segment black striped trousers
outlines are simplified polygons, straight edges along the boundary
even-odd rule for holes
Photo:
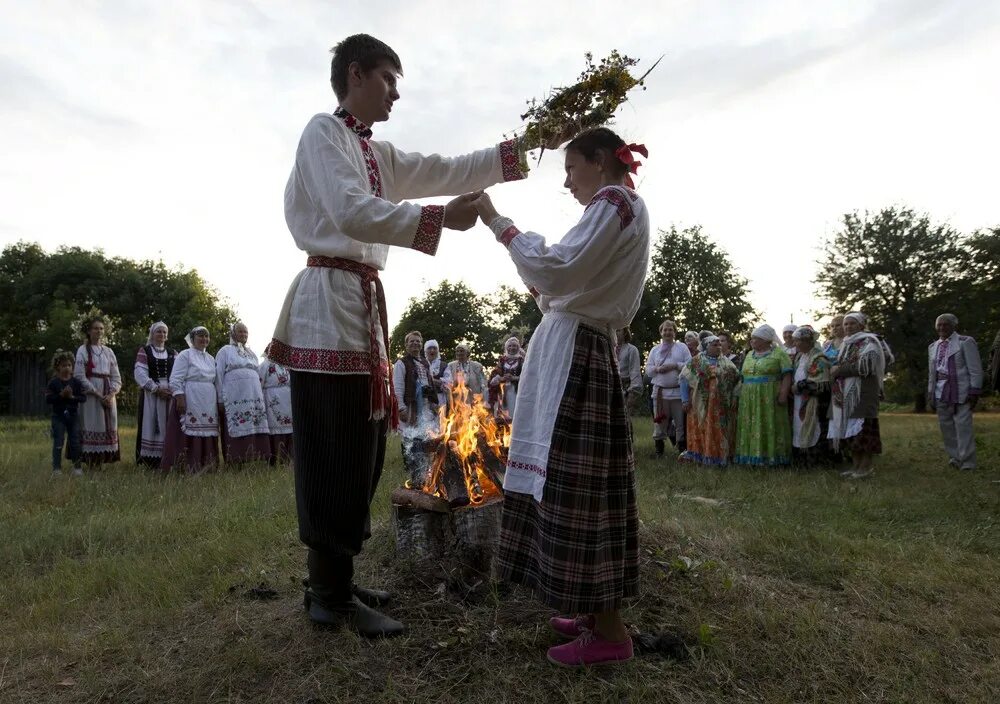
[[[379,480],[384,462],[388,422],[370,420],[370,377],[366,375],[338,375],[291,371],[291,389],[295,486],[299,533],[302,542],[322,554],[330,556],[354,556],[361,551],[363,542],[370,534],[370,504]]]

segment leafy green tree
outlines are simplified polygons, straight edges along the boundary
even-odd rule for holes
[[[976,264],[970,248],[957,231],[945,223],[932,223],[929,216],[904,207],[888,207],[876,213],[850,213],[843,216],[841,229],[825,242],[817,276],[818,295],[830,303],[830,312],[842,313],[858,309],[869,317],[869,329],[886,336],[896,359],[886,391],[894,401],[911,400],[918,411],[924,410],[927,366],[926,349],[934,334],[934,320],[941,312],[962,310],[962,296],[968,294],[968,279]]]
[[[631,327],[636,344],[648,349],[659,340],[659,325],[665,317],[675,320],[681,329],[708,330],[728,329],[738,336],[744,335],[759,316],[749,300],[749,282],[738,273],[727,252],[703,233],[700,224],[680,230],[673,226],[668,230],[660,230],[652,248],[652,260],[640,308]]]
[[[76,247],[61,247],[49,254],[36,243],[20,242],[6,247],[0,255],[0,299],[5,303],[0,309],[0,346],[6,349],[35,350],[75,349],[83,341],[79,326],[84,316],[94,310],[101,310],[112,323],[108,342],[114,348],[125,379],[130,380],[136,349],[146,341],[149,324],[163,319],[170,328],[170,345],[182,349],[184,335],[194,325],[206,325],[215,341],[225,340],[228,324],[235,319],[235,312],[197,272],[169,268],[159,261],[139,261],[107,256],[100,250],[86,250]]]
[[[442,358],[446,360],[454,359],[454,349],[458,342],[467,341],[474,347],[473,356],[478,360],[494,338],[493,331],[485,305],[465,283],[445,280],[419,297],[412,297],[390,336],[390,357],[403,355],[405,334],[412,330],[419,330],[426,339],[435,339],[439,342]]]

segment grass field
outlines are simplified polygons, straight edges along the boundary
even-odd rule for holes
[[[949,470],[933,416],[883,415],[884,452],[872,481],[847,484],[833,471],[702,469],[650,459],[649,419],[636,420],[643,591],[627,612],[627,621],[640,631],[677,633],[690,643],[683,658],[646,653],[624,667],[577,672],[554,669],[544,659],[545,648],[556,642],[544,622],[548,613],[520,591],[494,595],[476,606],[464,605],[396,560],[388,519],[388,491],[403,478],[396,440],[374,508],[375,533],[357,567],[360,582],[392,588],[399,599],[390,612],[410,625],[407,636],[384,642],[366,642],[348,632],[315,630],[300,608],[304,553],[296,534],[292,480],[288,469],[251,468],[195,477],[157,477],[124,463],[79,479],[49,477],[48,422],[1,419],[0,430],[0,701],[27,702],[548,702],[1000,702],[1000,413],[976,416],[980,471]],[[247,590],[260,584],[277,592],[275,600],[249,599]],[[133,439],[123,418],[123,445],[130,456]]]

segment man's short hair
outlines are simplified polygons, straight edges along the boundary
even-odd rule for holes
[[[422,333],[417,330],[413,330],[405,334],[404,339],[404,343],[414,336],[419,337],[423,341]]]
[[[949,313],[945,313],[938,316],[935,323],[942,320],[949,322],[953,326],[957,327],[958,323],[958,318],[953,314]]]
[[[368,72],[375,68],[383,60],[391,62],[398,74],[402,74],[401,62],[395,51],[385,43],[367,34],[357,34],[345,38],[330,50],[333,55],[331,63],[331,85],[338,100],[343,100],[348,94],[348,68],[352,63],[357,62],[363,71]]]

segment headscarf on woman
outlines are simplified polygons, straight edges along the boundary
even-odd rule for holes
[[[184,338],[185,342],[190,349],[194,349],[193,338],[195,334],[201,331],[209,332],[207,328],[203,326],[196,326],[190,330]]]
[[[146,345],[155,347],[153,340],[153,336],[156,331],[161,328],[168,330],[169,329],[165,322],[161,321],[157,321],[150,326],[148,330],[147,342]]]
[[[837,358],[837,364],[845,363],[854,344],[859,342],[863,343],[858,353],[857,362],[858,376],[843,377],[843,411],[840,416],[840,427],[837,434],[839,438],[834,440],[834,447],[838,446],[838,439],[844,436],[847,424],[852,417],[861,399],[861,381],[863,377],[876,376],[881,390],[884,380],[886,360],[881,341],[876,335],[865,330],[867,318],[862,312],[852,312],[845,315],[845,319],[853,319],[863,328],[852,335],[845,337]]]
[[[773,345],[783,346],[783,340],[779,337],[774,328],[767,324],[762,324],[753,330],[751,337],[767,341]]]
[[[818,339],[818,333],[810,326],[803,326],[796,329],[793,334],[793,339],[797,341],[812,341],[812,348],[806,353],[799,353],[806,355],[806,378],[796,385],[795,392],[801,396],[809,397],[802,405],[801,425],[801,437],[811,438],[815,432],[819,419],[818,409],[819,405],[819,394],[830,389],[830,361],[824,354]]]

